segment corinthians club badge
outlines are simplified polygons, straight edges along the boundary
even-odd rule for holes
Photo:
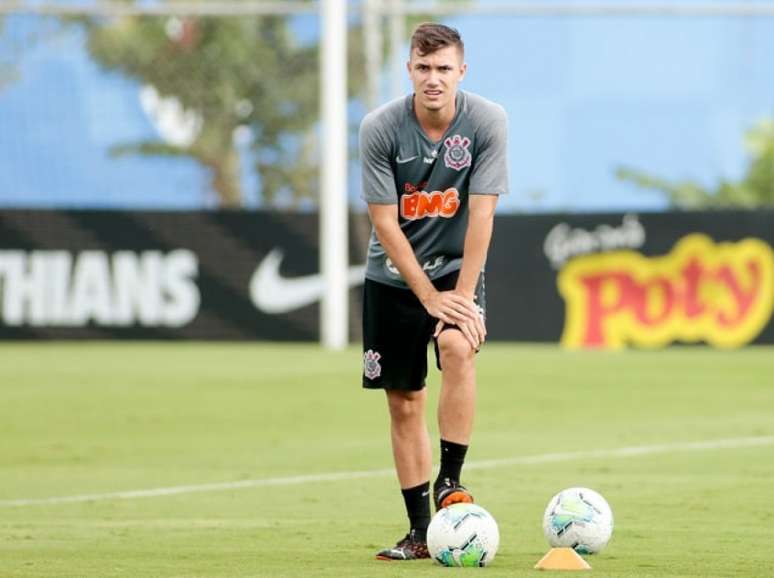
[[[444,142],[446,149],[444,156],[444,162],[446,167],[459,171],[466,167],[470,166],[472,158],[468,148],[471,143],[470,139],[457,134],[450,137],[446,138]]]
[[[382,355],[370,349],[364,353],[364,373],[367,378],[372,380],[381,376],[381,366],[378,362]]]

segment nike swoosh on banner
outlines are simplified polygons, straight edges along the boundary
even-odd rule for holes
[[[400,164],[404,164],[412,161],[418,158],[418,155],[414,155],[414,156],[403,159],[396,157],[396,163]]]
[[[252,302],[258,309],[266,313],[273,314],[286,313],[314,303],[322,298],[325,291],[325,284],[321,274],[316,274],[291,278],[283,278],[279,269],[284,255],[280,249],[275,248],[270,251],[256,268],[249,283],[249,291]],[[354,287],[364,282],[365,265],[349,267],[347,278],[349,287]]]

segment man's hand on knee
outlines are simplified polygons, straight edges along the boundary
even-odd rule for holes
[[[458,325],[470,321],[474,321],[480,317],[478,308],[474,301],[464,296],[460,293],[454,290],[437,291],[427,296],[422,300],[422,304],[430,315],[450,325]]]
[[[486,329],[482,310],[472,301],[469,302],[475,307],[476,313],[475,318],[467,318],[462,321],[451,324],[441,320],[438,321],[433,336],[436,340],[444,329],[453,327],[460,331],[471,346],[474,351],[478,352],[486,337]]]

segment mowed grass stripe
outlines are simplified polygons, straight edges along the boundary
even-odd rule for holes
[[[395,475],[393,467],[373,470],[361,471],[337,472],[229,482],[185,485],[171,487],[92,494],[29,499],[0,500],[0,507],[15,507],[113,500],[146,498],[185,494],[224,491],[274,486],[286,486],[311,483],[343,481]],[[622,458],[658,454],[767,446],[774,445],[774,436],[750,437],[628,447],[611,449],[556,453],[489,460],[473,461],[466,465],[467,469],[486,469],[519,465],[533,465],[580,460]]]

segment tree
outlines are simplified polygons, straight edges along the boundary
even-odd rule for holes
[[[118,71],[152,87],[163,98],[175,100],[198,121],[190,137],[174,143],[155,141],[122,144],[114,148],[114,154],[176,155],[194,158],[210,170],[212,186],[223,207],[235,207],[242,204],[240,157],[235,137],[242,126],[251,128],[256,168],[260,176],[263,199],[270,203],[284,186],[300,196],[313,190],[317,172],[311,136],[318,115],[316,79],[317,61],[316,46],[299,46],[293,39],[285,18],[277,16],[254,18],[166,18],[133,16],[109,20],[81,19],[88,32],[88,48],[95,61],[108,70]]]
[[[713,190],[692,181],[671,182],[636,169],[620,166],[616,171],[617,178],[631,182],[643,188],[658,190],[665,193],[671,204],[676,207],[685,209],[742,207],[749,208],[774,205],[774,120],[766,119],[751,128],[745,135],[745,143],[751,159],[746,175],[738,182],[731,182],[723,178]]]
[[[173,18],[129,16],[114,19],[82,18],[74,20],[87,29],[89,51],[95,61],[107,70],[118,72],[152,87],[160,98],[179,103],[197,129],[180,142],[152,141],[119,144],[111,150],[116,155],[135,154],[191,157],[210,170],[212,187],[223,207],[234,207],[242,205],[240,157],[235,137],[249,127],[254,168],[259,176],[262,202],[271,206],[284,191],[296,205],[303,199],[317,199],[319,171],[317,125],[319,118],[319,46],[315,43],[301,44],[293,37],[288,18],[283,16]],[[366,82],[363,51],[350,49],[348,53],[348,88],[350,99],[362,96]],[[363,28],[355,22],[348,30],[348,47],[363,46]],[[424,19],[421,15],[407,18],[409,26]]]

